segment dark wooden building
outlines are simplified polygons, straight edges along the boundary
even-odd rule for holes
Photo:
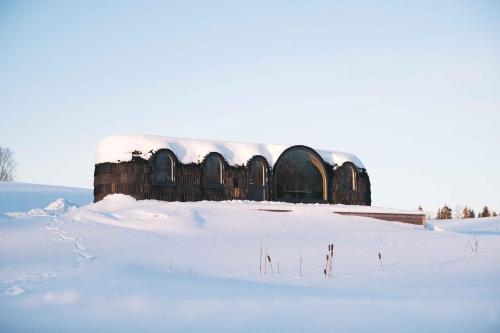
[[[218,142],[153,136],[131,135],[118,135],[104,139],[98,147],[94,176],[94,202],[99,201],[109,194],[120,193],[130,195],[137,199],[153,199],[169,201],[232,200],[278,201],[312,203],[336,203],[352,205],[371,205],[370,179],[367,172],[360,160],[353,155],[340,152],[318,150],[302,145],[291,146]]]

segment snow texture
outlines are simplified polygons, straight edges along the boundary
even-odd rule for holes
[[[131,161],[133,152],[138,152],[138,156],[148,160],[153,153],[160,149],[165,148],[172,150],[180,161],[185,164],[201,162],[205,156],[212,152],[217,152],[221,154],[229,165],[245,165],[254,156],[259,155],[264,156],[271,167],[273,166],[283,151],[292,146],[289,145],[223,142],[193,139],[184,139],[161,136],[141,135],[129,134],[131,135],[117,135],[106,137],[98,144],[96,156],[96,164],[108,162],[114,163],[124,161]],[[348,161],[353,163],[359,168],[365,168],[362,162],[355,156],[349,153],[314,149],[323,159],[326,163],[340,165]]]
[[[474,235],[496,235],[500,236],[500,225],[498,222],[500,217],[488,217],[484,218],[464,219],[436,220],[432,220],[427,222],[427,228],[436,231],[451,231],[459,233],[469,234]]]
[[[181,202],[137,201],[128,196],[115,194],[97,203],[75,209],[61,215],[0,217],[0,332],[327,332],[500,332],[500,218],[453,221],[429,221],[427,227],[335,214],[333,205],[297,204],[266,202]],[[323,274],[327,245],[334,242],[333,278],[325,278]],[[259,272],[260,249],[272,259]],[[49,207],[64,207],[60,201]]]
[[[25,212],[31,209],[47,207],[46,206],[58,198],[63,198],[79,206],[93,202],[93,191],[89,189],[78,188],[58,186],[31,184],[15,182],[0,182],[0,214],[8,212],[20,211]]]
[[[29,216],[50,216],[61,215],[77,208],[79,206],[65,200],[66,199],[59,198],[53,202],[43,209],[38,208],[32,209],[26,212],[8,212],[4,214],[7,216],[19,218]]]

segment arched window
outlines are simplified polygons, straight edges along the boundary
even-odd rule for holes
[[[292,202],[319,202],[327,200],[326,172],[323,162],[320,158],[312,149],[305,147],[294,147],[285,151],[278,160],[274,168],[274,195],[276,200]]]
[[[155,157],[154,164],[154,183],[158,185],[162,185],[169,184],[174,182],[174,167],[175,163],[173,158],[169,152],[164,150],[158,152]]]
[[[259,160],[253,160],[249,167],[249,183],[250,185],[263,186],[265,185],[265,167],[263,162]]]
[[[248,199],[250,200],[259,201],[268,200],[268,188],[267,184],[268,172],[268,166],[267,162],[264,157],[260,156],[256,156],[250,160],[248,164]]]
[[[357,172],[354,166],[350,163],[344,163],[339,170],[340,174],[340,189],[343,193],[344,192],[356,191],[357,177]]]
[[[223,165],[222,161],[220,157],[216,155],[209,155],[206,159],[204,165],[204,186],[221,186],[223,183]]]

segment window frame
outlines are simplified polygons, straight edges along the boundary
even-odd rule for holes
[[[267,187],[269,182],[269,173],[270,175],[269,165],[267,161],[263,156],[257,155],[253,157],[247,162],[248,178],[248,186],[252,185],[255,186],[263,187]],[[255,163],[260,163],[262,167],[262,182],[261,184],[257,184],[252,182],[252,173],[255,166]]]
[[[330,183],[330,176],[328,172],[328,166],[318,152],[310,147],[302,145],[296,145],[288,148],[282,152],[274,164],[272,172],[272,189],[273,187],[272,197],[274,201],[296,202],[309,203],[327,203],[330,199],[330,192],[328,187]],[[289,153],[293,153],[293,151],[301,151],[310,155],[315,159],[310,161],[316,168],[320,175],[322,187],[321,194],[321,199],[310,199],[306,200],[298,199],[292,199],[284,200],[283,195],[277,180],[280,165]]]
[[[340,176],[339,179],[339,188],[340,192],[345,193],[349,193],[356,192],[358,187],[357,185],[358,177],[358,169],[353,163],[349,162],[344,162],[340,168],[339,169]],[[351,186],[349,186],[349,188],[344,187],[344,177],[348,177],[351,178]]]
[[[246,165],[247,177],[247,188],[246,190],[247,200],[262,201],[266,201],[270,200],[270,180],[272,176],[272,173],[267,160],[264,156],[260,155],[255,155],[248,161]],[[262,170],[262,184],[257,184],[252,182],[252,173],[256,164],[260,163]],[[263,198],[261,199],[254,197],[254,193],[261,192]]]
[[[158,186],[174,186],[176,183],[176,174],[177,160],[176,156],[173,152],[168,149],[161,149],[157,151],[153,154],[152,165],[152,181],[153,185]],[[166,170],[166,176],[170,173],[171,179],[166,178],[168,179],[164,182],[158,182],[156,177],[157,171],[157,167],[156,165],[157,159],[161,154],[166,154],[166,157],[170,159],[171,163],[170,170]]]
[[[225,164],[225,160],[221,154],[213,152],[211,153],[210,153],[204,158],[202,168],[202,183],[204,188],[216,188],[214,189],[224,188],[225,184],[224,180]],[[218,183],[208,183],[207,180],[207,175],[206,170],[208,161],[212,159],[216,159],[218,161],[220,169],[220,182]]]

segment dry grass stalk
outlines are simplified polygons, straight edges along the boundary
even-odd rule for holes
[[[468,240],[464,249],[464,251],[468,248],[466,247],[470,247],[472,253],[478,253],[478,249],[479,239],[478,241],[475,234],[474,236],[474,240],[473,244],[469,239],[469,242]]]
[[[262,247],[262,241],[260,244],[260,251],[259,266],[259,275],[262,275],[262,256],[263,252]]]
[[[328,277],[332,277],[333,273],[333,243],[329,244],[328,245],[328,251],[326,256],[326,260],[325,267],[323,271],[325,278]]]
[[[379,250],[378,256],[380,263],[382,271],[384,271],[384,267],[383,265],[381,252]]]
[[[273,277],[274,275],[273,267],[270,255],[267,255],[267,259],[268,259],[271,270],[271,273]]]
[[[265,250],[264,261],[264,273],[266,276],[267,272],[267,260],[266,260],[268,256],[267,251],[267,246]]]
[[[302,259],[303,261],[302,256],[302,255],[301,253],[299,260],[299,275],[301,278],[302,274]]]

